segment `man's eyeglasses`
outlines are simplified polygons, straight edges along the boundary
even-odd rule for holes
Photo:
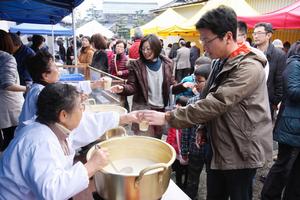
[[[267,32],[253,32],[252,35],[253,36],[265,34],[267,34]]]
[[[200,39],[200,42],[204,45],[206,45],[212,42],[219,37],[217,36],[215,36],[215,37],[209,40]]]

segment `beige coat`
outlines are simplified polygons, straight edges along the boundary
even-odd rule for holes
[[[176,70],[181,69],[191,68],[190,59],[190,49],[184,46],[182,47],[181,48],[177,50],[177,55],[175,59],[174,60],[174,61],[176,65]]]
[[[220,82],[219,87],[212,85],[206,98],[184,108],[180,108],[171,113],[169,124],[174,127],[188,127],[194,124],[205,123],[208,128],[213,155],[210,168],[223,170],[253,168],[261,167],[272,158],[272,127],[266,81],[263,65],[265,65],[266,59],[251,51],[248,53],[244,53],[232,58],[228,59],[222,70],[217,77]]]

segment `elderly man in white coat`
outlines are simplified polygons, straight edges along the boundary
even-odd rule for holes
[[[60,83],[54,83],[46,86],[42,91],[39,96],[37,104],[37,118],[26,126],[20,129],[0,159],[0,200],[15,199],[51,199],[58,200],[70,198],[88,187],[90,177],[107,164],[108,156],[107,150],[103,149],[96,150],[89,161],[84,164],[80,162],[73,164],[73,160],[76,149],[98,139],[104,132],[119,125],[138,121],[136,112],[120,116],[116,113],[112,112],[100,113],[83,113],[84,105],[79,94],[74,86]]]

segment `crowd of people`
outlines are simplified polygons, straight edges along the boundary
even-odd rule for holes
[[[255,25],[251,38],[247,37],[248,31],[246,23],[237,20],[236,13],[229,7],[221,6],[205,13],[195,25],[200,34],[200,43],[205,51],[201,52],[195,42],[187,41],[183,38],[165,48],[162,40],[154,34],[143,35],[140,29],[135,29],[132,43],[120,39],[108,40],[99,33],[91,36],[82,36],[78,41],[79,53],[78,58],[79,64],[86,64],[113,75],[127,80],[126,83],[112,86],[109,91],[125,97],[133,95],[132,106],[129,114],[120,116],[115,113],[103,114],[85,113],[80,91],[88,95],[96,87],[102,88],[103,79],[95,82],[85,81],[74,84],[59,83],[59,74],[54,58],[43,44],[44,38],[38,35],[33,35],[31,44],[25,46],[17,35],[0,30],[0,80],[1,106],[0,110],[1,150],[5,152],[0,157],[0,199],[19,197],[23,199],[38,198],[70,198],[87,187],[89,178],[107,164],[108,156],[106,149],[100,149],[85,165],[80,162],[73,164],[75,150],[95,140],[107,130],[121,124],[132,123],[133,133],[162,139],[162,135],[167,135],[166,141],[174,147],[177,153],[176,160],[172,167],[176,175],[176,183],[192,199],[198,199],[199,177],[205,165],[207,176],[207,200],[252,200],[253,181],[258,169],[273,161],[273,142],[278,142],[278,156],[267,176],[263,178],[264,184],[261,194],[261,200],[285,199],[289,200],[300,199],[299,187],[300,144],[300,41],[291,44],[287,42],[283,43],[278,39],[272,41],[273,29],[271,24],[262,22]],[[69,41],[69,47],[65,51],[64,42],[59,39],[57,43],[59,47],[59,57],[64,64],[74,64],[73,41]],[[148,131],[140,130],[138,123],[146,120],[149,125]]]

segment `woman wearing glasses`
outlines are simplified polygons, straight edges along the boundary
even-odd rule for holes
[[[128,80],[126,84],[113,86],[111,89],[112,92],[127,96],[133,95],[133,101],[132,110],[152,109],[153,110],[164,111],[165,106],[167,106],[169,99],[169,94],[170,86],[172,82],[172,61],[166,57],[160,55],[162,47],[159,38],[153,34],[149,34],[142,39],[139,49],[140,59],[130,61],[128,66],[129,72]],[[147,135],[152,137],[161,138],[163,130],[162,126],[150,126],[148,131],[140,132],[137,124],[133,124],[132,128],[136,135],[137,134]]]
[[[115,54],[109,62],[109,73],[115,76],[117,76],[121,78],[126,79],[128,78],[128,69],[126,65],[128,59],[125,53],[126,45],[126,43],[122,40],[118,40],[115,45]]]

